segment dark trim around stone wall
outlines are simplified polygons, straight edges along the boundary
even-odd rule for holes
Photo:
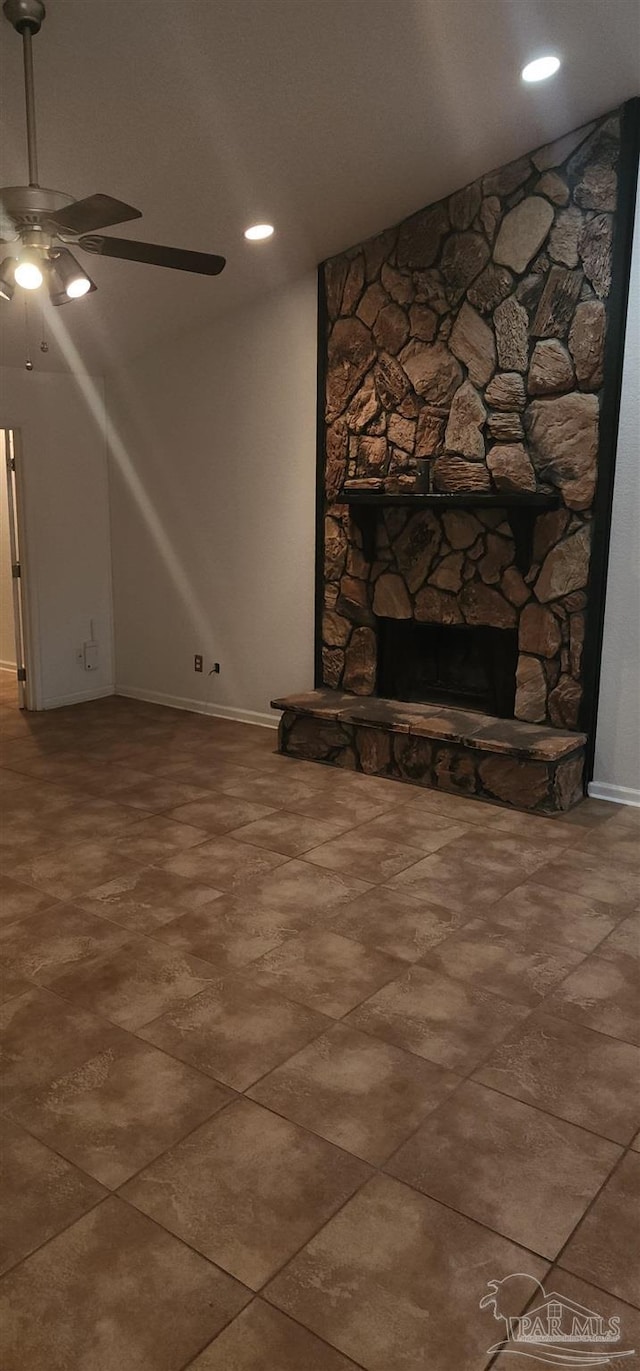
[[[623,368],[640,145],[640,97],[624,103],[622,116],[618,198],[612,267],[612,282],[609,300],[609,319],[605,345],[603,390],[598,461],[598,476],[593,508],[594,528],[588,586],[588,607],[585,631],[583,686],[580,727],[587,735],[584,779],[585,789],[593,773],[603,643],[606,593]]]
[[[317,404],[316,427],[316,502],[315,525],[315,620],[314,643],[314,686],[318,689],[322,684],[322,620],[324,604],[324,554],[325,493],[324,484],[326,429],[325,413],[327,312],[323,262],[318,266],[317,275]]]

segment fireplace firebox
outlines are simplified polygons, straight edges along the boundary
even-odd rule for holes
[[[378,668],[377,693],[386,698],[425,703],[433,702],[479,710],[499,717],[512,718],[514,714],[518,644],[516,630],[482,626],[446,625],[380,617],[378,621]]]

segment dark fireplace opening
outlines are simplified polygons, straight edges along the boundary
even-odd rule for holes
[[[435,624],[388,618],[378,618],[378,665],[377,694],[387,698],[426,703],[433,702],[482,711],[501,717],[514,717],[518,647],[516,630],[481,626]]]

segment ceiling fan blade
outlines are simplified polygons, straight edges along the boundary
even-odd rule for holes
[[[129,221],[141,217],[141,211],[108,195],[98,193],[83,199],[78,200],[47,216],[49,221],[63,232],[71,234],[83,234],[101,228]]]
[[[96,235],[91,235],[80,238],[78,246],[89,252],[112,257],[179,270],[208,275],[217,275],[222,271],[226,263],[226,258],[217,255],[191,251],[115,237]]]

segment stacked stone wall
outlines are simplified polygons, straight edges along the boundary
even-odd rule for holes
[[[575,729],[579,718],[587,593],[617,189],[619,118],[615,112],[482,178],[384,233],[325,263],[326,319],[325,553],[322,643],[324,685],[365,695],[376,692],[376,616],[407,617],[439,623],[484,624],[518,628],[519,652],[515,714],[518,719]],[[531,567],[524,575],[518,570],[510,527],[503,509],[433,511],[389,508],[379,516],[375,561],[365,559],[360,534],[341,495],[348,488],[410,493],[501,494],[555,492],[560,506],[536,519]]]

